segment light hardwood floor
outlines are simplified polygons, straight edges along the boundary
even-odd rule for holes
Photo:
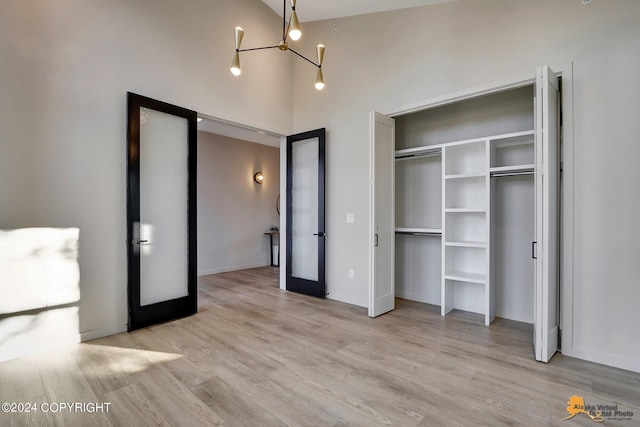
[[[0,363],[0,402],[46,403],[77,402],[109,402],[108,413],[38,412],[26,414],[0,413],[0,425],[113,426],[171,425],[176,426],[367,426],[402,425],[409,426],[594,425],[583,413],[565,422],[567,400],[573,395],[583,396],[587,404],[617,404],[620,410],[634,411],[632,420],[607,420],[603,425],[640,425],[640,375],[558,355],[547,365],[533,361],[530,325],[498,319],[489,327],[482,326],[480,317],[458,312],[442,318],[437,307],[398,299],[396,310],[373,320],[367,317],[365,308],[284,292],[278,288],[277,268],[268,267],[202,277],[199,281],[199,314],[130,334],[124,333],[77,345],[67,351]]]

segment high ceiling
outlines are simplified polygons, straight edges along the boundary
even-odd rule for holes
[[[307,22],[393,10],[444,3],[458,0],[297,0],[297,7],[298,17],[301,22]],[[279,137],[239,126],[204,117],[202,121],[198,123],[198,130],[267,145],[278,147],[280,143]],[[282,17],[283,7],[283,0],[261,0]],[[287,16],[289,15],[290,5],[290,0],[285,0],[287,5]]]
[[[298,0],[296,9],[300,22],[322,20],[357,15],[429,5],[448,2],[456,0]],[[282,0],[261,0],[282,17],[283,8],[283,4]],[[288,10],[290,7],[290,0],[286,0]]]

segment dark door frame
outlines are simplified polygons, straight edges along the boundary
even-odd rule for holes
[[[127,234],[128,290],[128,320],[127,327],[129,332],[156,324],[195,314],[197,310],[197,196],[196,190],[197,170],[197,112],[133,93],[127,92],[128,119],[127,124]],[[140,111],[142,107],[184,118],[188,120],[188,192],[188,273],[187,282],[188,296],[160,302],[144,306],[140,305],[140,259],[139,244],[135,241],[140,237],[134,235],[134,222],[140,222]]]
[[[326,129],[322,128],[293,135],[287,136],[287,181],[286,186],[287,201],[286,210],[287,214],[286,219],[286,289],[292,291],[322,298],[326,298],[325,263],[325,169],[325,147]],[[292,178],[292,164],[291,166],[293,144],[299,141],[307,140],[318,137],[318,222],[316,235],[318,239],[318,281],[314,281],[292,277]]]

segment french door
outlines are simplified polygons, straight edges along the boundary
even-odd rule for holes
[[[128,92],[127,189],[128,312],[128,330],[130,331],[194,314],[197,310],[196,277],[196,165],[197,117],[196,112]]]
[[[287,136],[287,241],[286,290],[322,298],[326,296],[325,270],[325,128]]]

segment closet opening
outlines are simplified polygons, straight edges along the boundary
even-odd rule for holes
[[[397,297],[439,306],[443,317],[454,310],[476,313],[479,321],[488,325],[497,317],[533,325],[534,317],[536,261],[536,197],[534,173],[536,165],[534,85],[523,87],[396,117],[395,198],[396,229],[395,250],[395,288]]]
[[[561,143],[560,78],[547,66],[537,67],[534,79],[439,99],[388,116],[375,112],[371,114],[372,221],[371,278],[369,316],[374,317],[394,309],[393,297],[435,305],[443,317],[457,310],[466,319],[489,326],[496,317],[531,325],[533,340],[536,360],[547,362],[557,350],[560,332],[560,257]],[[393,188],[390,205],[379,196],[380,188]]]

